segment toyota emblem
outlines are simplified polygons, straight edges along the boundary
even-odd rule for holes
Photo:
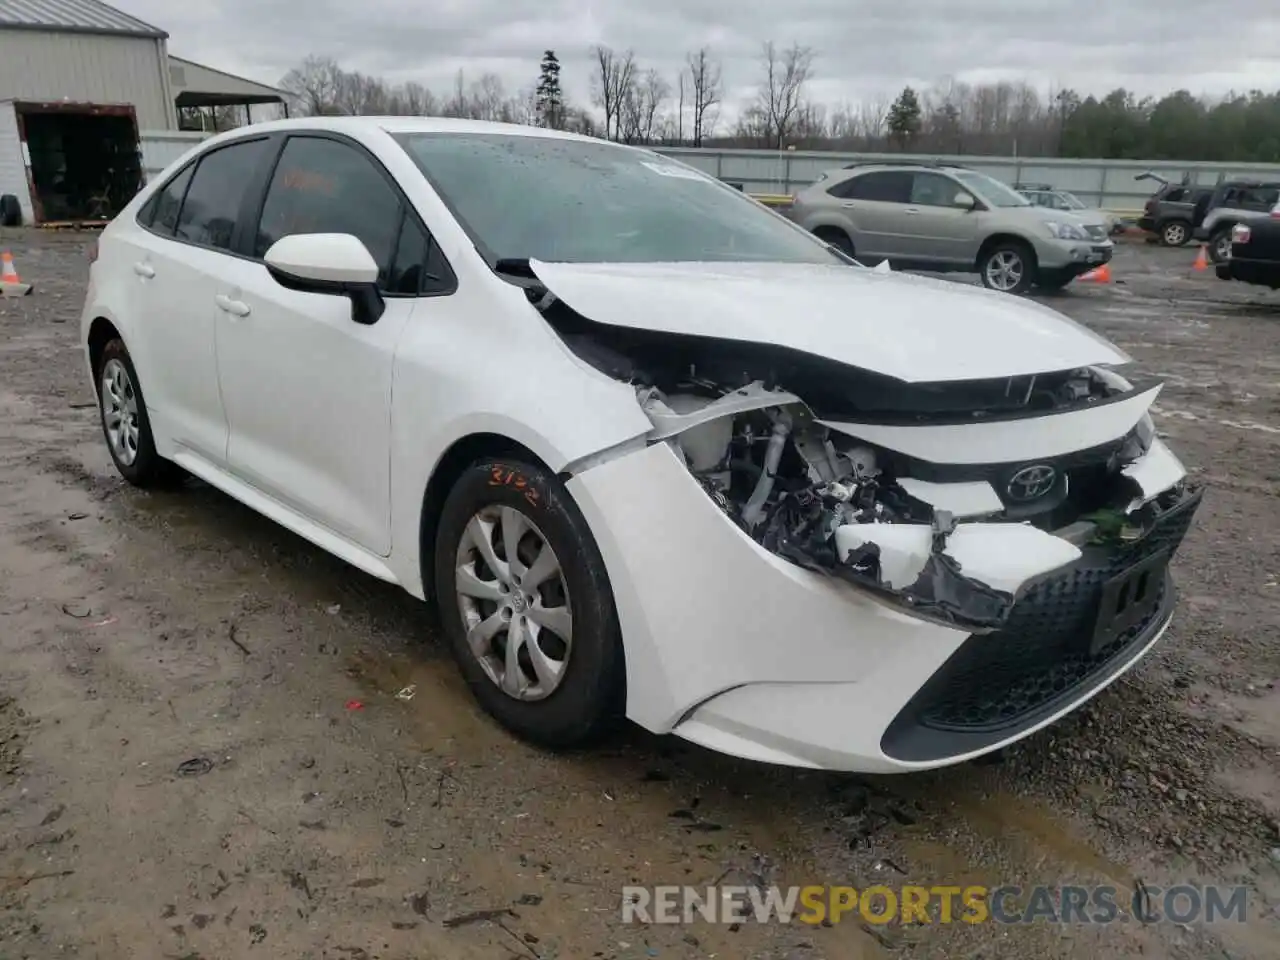
[[[1009,498],[1018,502],[1029,502],[1040,498],[1048,493],[1055,487],[1057,480],[1057,471],[1052,466],[1040,464],[1022,468],[1011,477],[1006,488]]]

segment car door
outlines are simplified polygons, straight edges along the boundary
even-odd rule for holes
[[[141,360],[149,413],[158,434],[216,464],[224,463],[228,425],[219,390],[215,348],[215,295],[219,274],[229,260],[232,235],[247,182],[268,148],[266,138],[255,138],[212,149],[175,174],[141,213],[138,230],[127,234],[137,292],[131,307],[136,312],[138,340],[128,346]]]
[[[247,255],[221,276],[217,341],[219,379],[229,424],[227,459],[231,472],[319,525],[380,556],[390,555],[390,420],[394,351],[406,324],[410,322],[426,269],[430,237],[385,169],[359,145],[337,135],[307,133],[288,136],[263,196],[256,228],[245,237]],[[305,233],[344,233],[359,237],[380,267],[379,284],[387,304],[384,314],[372,325],[356,324],[348,297],[286,289],[271,276],[262,259],[272,244],[284,236]]]
[[[906,257],[923,263],[962,264],[972,263],[976,257],[979,244],[981,214],[968,206],[956,205],[955,200],[958,195],[973,196],[968,190],[949,177],[935,172],[920,171],[912,174],[911,192],[904,212],[909,217],[914,231],[901,241]]]
[[[907,250],[907,238],[911,236],[912,226],[905,211],[910,195],[912,173],[903,171],[871,171],[852,178],[841,185],[837,195],[853,230],[851,234],[859,257],[876,258],[903,256]]]

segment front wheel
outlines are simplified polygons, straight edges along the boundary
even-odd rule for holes
[[[183,479],[184,473],[177,465],[161,457],[156,451],[153,432],[139,380],[129,353],[122,340],[115,338],[106,344],[101,355],[97,376],[101,425],[110,455],[118,471],[125,480],[137,487],[146,488],[174,485]]]
[[[603,562],[588,525],[560,480],[539,466],[516,459],[492,458],[473,463],[456,483],[445,502],[435,545],[435,594],[450,647],[473,694],[488,713],[513,733],[531,742],[554,749],[582,746],[614,730],[625,709],[625,669],[620,631],[612,591]]]
[[[1035,282],[1036,269],[1033,252],[1026,244],[1010,241],[995,243],[981,258],[978,266],[983,286],[1001,292],[1018,294],[1026,292]]]
[[[1209,251],[1211,260],[1215,263],[1222,263],[1230,258],[1232,242],[1231,237],[1233,227],[1229,225],[1220,228],[1212,234],[1209,243]]]

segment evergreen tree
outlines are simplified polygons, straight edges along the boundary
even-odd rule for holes
[[[560,77],[561,67],[554,50],[546,50],[541,62],[539,79],[536,90],[536,101],[538,121],[540,125],[555,129],[562,129],[564,125],[565,113]]]
[[[904,150],[921,131],[922,110],[918,95],[912,87],[906,86],[891,107],[887,121],[888,130],[893,140]]]

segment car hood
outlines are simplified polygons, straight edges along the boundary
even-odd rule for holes
[[[596,323],[666,333],[772,345],[801,351],[913,383],[995,378],[1072,369],[1088,365],[1128,363],[1130,358],[1115,346],[1054,310],[1023,298],[941,280],[839,264],[711,263],[612,264],[550,263],[533,260],[529,266],[549,291],[578,313]]]
[[[1085,209],[1067,211],[1032,205],[1027,207],[1013,207],[997,208],[997,212],[1006,215],[1020,216],[1038,223],[1058,222],[1063,223],[1074,223],[1080,225],[1099,225],[1107,222],[1101,211]]]

